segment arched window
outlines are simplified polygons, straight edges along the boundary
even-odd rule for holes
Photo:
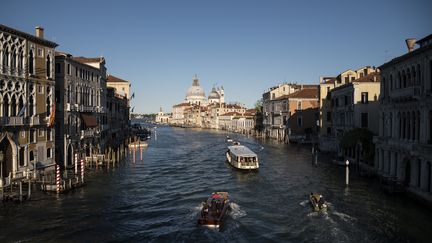
[[[398,77],[397,88],[400,89],[401,87],[401,79],[402,81],[400,70],[398,73]]]
[[[29,116],[34,116],[34,102],[35,104],[34,100],[34,96],[30,96],[29,103]]]
[[[51,104],[50,99],[48,96],[46,99],[46,109],[47,117],[50,116],[51,112]]]
[[[3,104],[3,115],[4,117],[8,117],[9,115],[9,98],[6,94],[4,97]]]
[[[24,59],[22,51],[20,49],[19,54],[18,67],[20,71],[22,71],[24,64]]]
[[[19,111],[18,115],[21,115],[21,114],[19,114],[23,108],[24,106],[24,98],[21,96],[20,100],[19,98],[18,113]],[[24,114],[22,114],[22,116],[24,116]]]
[[[49,55],[47,55],[46,62],[46,73],[47,77],[49,77],[50,79],[51,75],[51,60]]]
[[[29,67],[29,74],[34,74],[34,58],[33,54],[34,55],[32,50],[30,50],[29,55],[29,59],[28,63]]]
[[[16,116],[17,114],[17,101],[15,96],[12,96],[11,103],[11,114],[9,115],[13,116]]]
[[[17,61],[17,56],[15,50],[16,49],[12,49],[11,54],[11,65],[10,65],[12,70],[15,70],[16,69]]]
[[[34,152],[32,151],[31,150],[29,154],[30,160],[30,161],[34,161]]]
[[[5,44],[4,48],[3,57],[3,66],[9,66],[9,47]]]

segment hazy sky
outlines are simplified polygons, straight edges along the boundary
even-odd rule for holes
[[[0,23],[33,34],[36,25],[45,27],[45,37],[59,44],[57,50],[68,52],[75,56],[105,56],[109,74],[131,81],[135,98],[132,102],[136,112],[154,113],[161,107],[170,113],[172,105],[183,102],[187,89],[191,86],[194,73],[198,75],[207,95],[214,84],[225,86],[226,101],[237,101],[252,107],[266,89],[283,82],[313,83],[318,84],[320,76],[335,75],[349,68],[356,69],[366,65],[378,66],[389,60],[406,52],[404,40],[409,37],[422,38],[432,33],[432,1],[394,1],[390,0],[370,1],[328,1],[320,0],[312,1],[266,0],[258,1],[212,0],[96,1],[42,1],[5,0],[0,5]]]

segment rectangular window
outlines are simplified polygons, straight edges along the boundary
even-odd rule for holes
[[[355,79],[355,77],[351,77],[351,81],[354,81]]]
[[[51,148],[47,148],[47,158],[51,158],[52,156],[52,149]]]
[[[39,94],[43,94],[44,92],[43,93],[44,89],[43,85],[39,84],[41,85],[38,85],[38,92]]]
[[[300,100],[297,105],[297,110],[301,110],[302,108],[302,104]]]
[[[26,132],[27,131],[21,131],[20,134],[21,134],[21,138],[25,138]]]
[[[43,49],[39,48],[38,47],[37,54],[38,52],[38,57],[43,57],[44,56]]]
[[[332,120],[331,113],[332,112],[327,112],[327,121],[331,121]]]
[[[52,130],[49,128],[47,130],[47,141],[51,141],[52,140],[51,133]]]
[[[30,133],[30,142],[34,142],[32,143],[36,142],[36,138],[37,134],[36,135],[36,130],[31,130]]]
[[[327,127],[327,135],[330,135],[331,133],[331,127]]]
[[[71,73],[71,68],[70,64],[67,64],[67,74],[70,75]]]
[[[39,137],[43,137],[44,135],[44,130],[43,129],[39,129],[38,131],[38,135]]]
[[[364,74],[362,73],[360,73],[360,78],[362,78]]]
[[[361,103],[363,104],[367,104],[368,102],[368,92],[362,92],[361,95]]]
[[[61,73],[60,70],[60,63],[56,63],[55,66],[55,70],[56,74],[60,74]]]
[[[349,83],[349,77],[345,77],[345,83]]]
[[[75,75],[77,78],[78,76],[78,67],[75,67],[75,72],[76,70]]]
[[[368,128],[368,113],[361,113],[361,127],[364,128]]]

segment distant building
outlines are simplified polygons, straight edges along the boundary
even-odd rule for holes
[[[413,38],[407,40],[408,52],[380,66],[381,72],[381,95],[379,101],[380,112],[376,116],[379,120],[379,134],[375,139],[376,144],[375,161],[375,168],[378,175],[389,183],[403,184],[408,191],[427,201],[432,202],[432,100],[432,34],[416,42]],[[414,50],[415,43],[420,46]]]
[[[55,115],[55,96],[54,63],[56,43],[44,39],[44,29],[36,26],[36,36],[5,26],[0,24],[0,165],[2,169],[0,184],[4,186],[4,179],[26,176],[27,172],[35,169],[48,170],[54,169],[55,161],[55,145],[54,141],[55,135],[54,123]]]
[[[169,114],[165,114],[162,109],[162,107],[161,107],[159,112],[158,113],[155,118],[155,122],[162,124],[168,124],[170,121],[170,116]]]

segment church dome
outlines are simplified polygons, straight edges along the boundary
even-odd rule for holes
[[[221,96],[217,93],[215,88],[213,87],[211,92],[210,93],[208,97],[208,99],[219,99],[220,97]]]
[[[193,80],[192,86],[188,89],[186,96],[186,100],[191,103],[199,103],[201,104],[205,102],[206,100],[206,98],[204,90],[199,84],[199,81],[197,77],[195,76]]]

